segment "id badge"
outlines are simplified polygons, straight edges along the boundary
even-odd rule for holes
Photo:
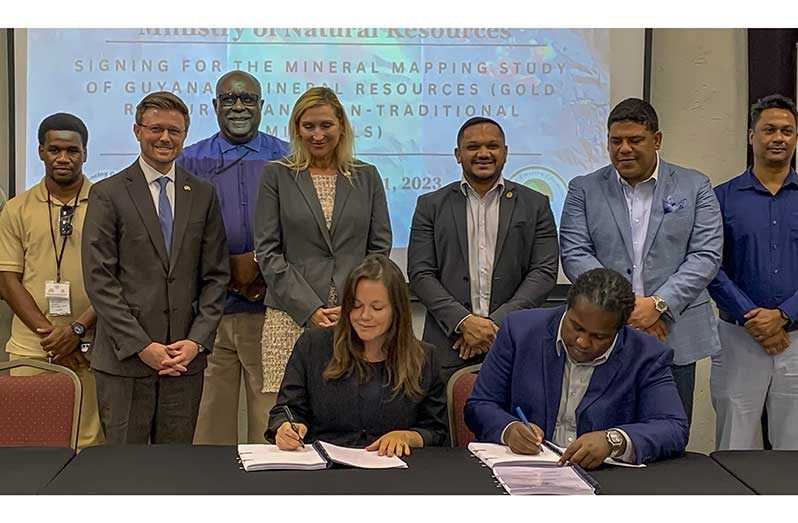
[[[54,316],[66,316],[71,315],[70,298],[70,286],[69,282],[63,282],[45,281],[45,297],[48,301],[49,315]]]

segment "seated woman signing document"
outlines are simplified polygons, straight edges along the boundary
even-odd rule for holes
[[[435,446],[444,444],[447,435],[445,390],[431,346],[426,346],[413,335],[407,285],[399,268],[383,254],[369,256],[348,275],[343,294],[340,318],[335,327],[309,330],[300,336],[289,359],[275,407],[271,410],[266,438],[273,439],[280,449],[293,450],[300,447],[300,437],[305,443],[319,440],[350,447],[365,447],[382,455],[409,455],[412,447]],[[284,411],[284,406],[289,407],[295,419],[295,432]]]

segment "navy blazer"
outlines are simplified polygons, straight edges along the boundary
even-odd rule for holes
[[[576,410],[577,435],[612,428],[624,429],[634,445],[636,463],[641,463],[679,455],[684,452],[688,438],[687,419],[670,370],[674,351],[650,336],[625,325],[619,333],[613,352],[605,363],[596,367],[584,397]],[[480,371],[472,393],[465,406],[465,422],[479,440],[500,443],[502,431],[509,423],[518,419],[513,413],[519,405],[530,421],[541,427],[547,439],[552,439],[558,413],[566,354],[563,350],[558,357],[555,346],[559,323],[565,311],[564,307],[518,311],[508,315]]]

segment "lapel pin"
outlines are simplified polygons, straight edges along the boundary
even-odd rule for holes
[[[514,196],[513,195],[512,191],[508,191],[506,194],[506,198],[509,199],[510,199]]]
[[[191,189],[190,185],[187,185],[187,184],[183,186],[183,190],[185,191],[189,191],[190,193]]]

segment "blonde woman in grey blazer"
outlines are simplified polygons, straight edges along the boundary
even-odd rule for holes
[[[333,326],[337,321],[340,311],[337,289],[342,289],[348,273],[370,253],[390,254],[392,236],[383,183],[376,167],[354,159],[354,138],[351,126],[340,102],[332,90],[315,86],[302,95],[294,106],[289,124],[292,151],[289,156],[266,165],[262,176],[255,215],[255,248],[256,258],[267,285],[265,303],[267,307],[262,336],[263,392],[276,394],[295,341],[305,328]]]

